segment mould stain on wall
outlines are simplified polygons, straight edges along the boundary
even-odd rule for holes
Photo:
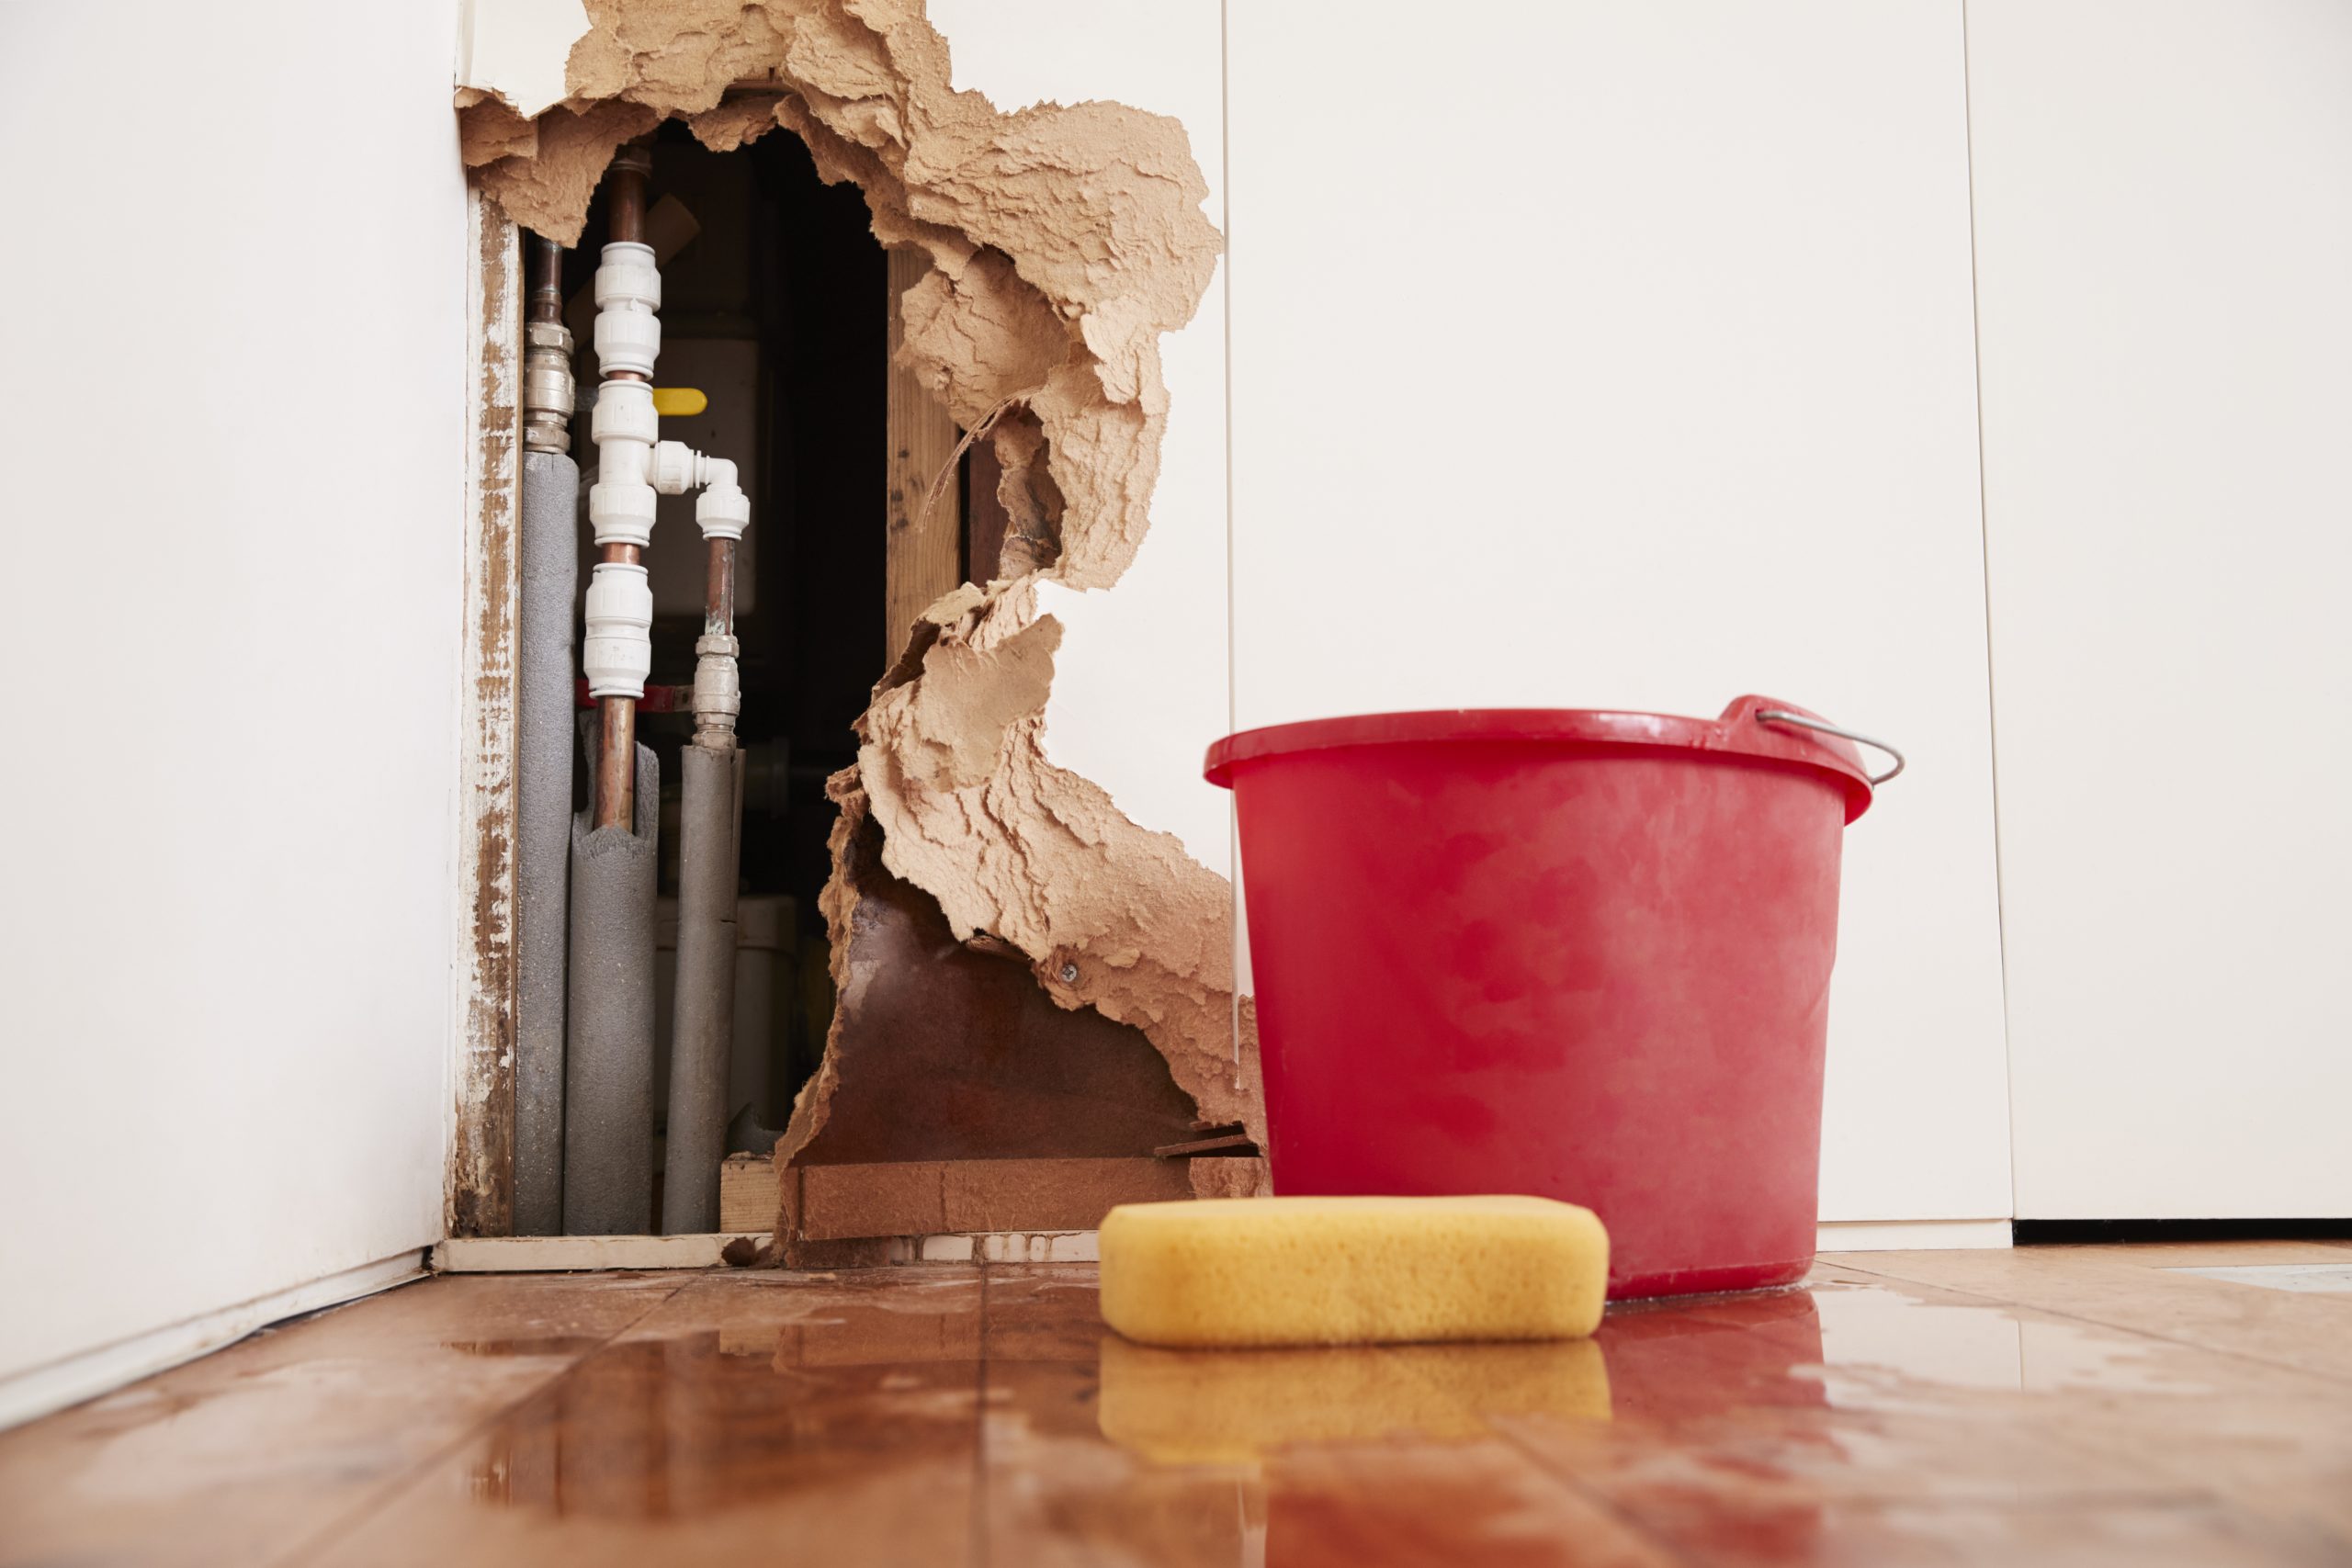
[[[858,724],[858,760],[829,786],[845,813],[825,898],[836,986],[847,996],[849,920],[856,897],[843,862],[857,820],[880,827],[886,869],[935,899],[957,940],[1022,955],[1053,1000],[1136,1026],[1158,1049],[1205,1125],[1241,1123],[1263,1144],[1254,1022],[1246,999],[1234,1005],[1230,885],[1185,853],[1178,839],[1129,821],[1100,786],[1046,760],[1042,733],[1061,626],[1038,608],[1037,581],[1104,591],[1119,581],[1145,536],[1169,409],[1159,338],[1190,321],[1210,280],[1222,241],[1200,209],[1208,190],[1178,121],[1115,103],[1043,104],[1009,112],[950,85],[949,51],[915,0],[787,0],[624,5],[591,0],[588,30],[571,46],[565,102],[529,120],[480,89],[460,89],[462,152],[481,187],[524,226],[576,245],[591,197],[615,149],[673,117],[713,150],[732,150],[780,126],[805,141],[823,178],[860,187],[885,245],[920,247],[930,268],[902,299],[903,360],[967,430],[988,424],[1011,526],[1002,579],[961,588],[933,604]],[[797,1103],[777,1156],[785,1162],[824,1125],[842,1021],[837,1017],[825,1064]]]

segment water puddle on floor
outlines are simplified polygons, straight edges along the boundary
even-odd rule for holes
[[[2021,1316],[2001,1306],[1925,1301],[1893,1289],[1826,1282],[1810,1291],[1821,1325],[1822,1355],[1817,1372],[1833,1408],[1859,1410],[1920,1409],[1939,1389],[2027,1393],[2090,1390],[2116,1393],[2193,1394],[2211,1392],[2209,1385],[2168,1364],[2182,1354],[2161,1341],[2053,1318]]]
[[[2352,1293],[2352,1264],[2287,1264],[2176,1268],[2163,1271],[2278,1291],[2310,1293]]]

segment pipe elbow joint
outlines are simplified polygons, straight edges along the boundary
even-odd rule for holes
[[[749,497],[733,481],[733,465],[726,462],[727,480],[724,484],[713,483],[703,490],[696,501],[695,519],[705,539],[741,540],[750,520]]]

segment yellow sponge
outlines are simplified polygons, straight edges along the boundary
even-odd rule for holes
[[[1258,1198],[1120,1205],[1100,1225],[1100,1309],[1109,1326],[1134,1341],[1172,1347],[1257,1347],[1454,1340],[1558,1338],[1589,1336],[1600,1321],[1607,1277],[1607,1236],[1598,1216],[1580,1207],[1535,1197]]]

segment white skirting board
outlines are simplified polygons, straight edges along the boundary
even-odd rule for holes
[[[6,1428],[99,1395],[219,1349],[272,1323],[354,1300],[424,1277],[425,1252],[419,1247],[88,1351],[0,1380],[0,1428]]]
[[[433,1251],[433,1267],[439,1272],[469,1273],[707,1269],[720,1266],[723,1247],[740,1238],[763,1245],[771,1239],[769,1232],[684,1235],[465,1238],[443,1241]],[[895,1264],[998,1262],[1091,1262],[1098,1259],[1095,1231],[963,1233],[888,1238],[888,1261]]]
[[[1823,1253],[1872,1251],[1984,1248],[2009,1248],[2012,1245],[2012,1222],[2007,1219],[1876,1222],[1878,1221],[1823,1222],[1817,1228],[1817,1249]]]
[[[722,1248],[738,1238],[763,1244],[772,1239],[767,1233],[702,1233],[669,1235],[588,1235],[451,1238],[437,1244],[431,1255],[435,1270],[450,1273],[692,1269],[720,1267]]]

